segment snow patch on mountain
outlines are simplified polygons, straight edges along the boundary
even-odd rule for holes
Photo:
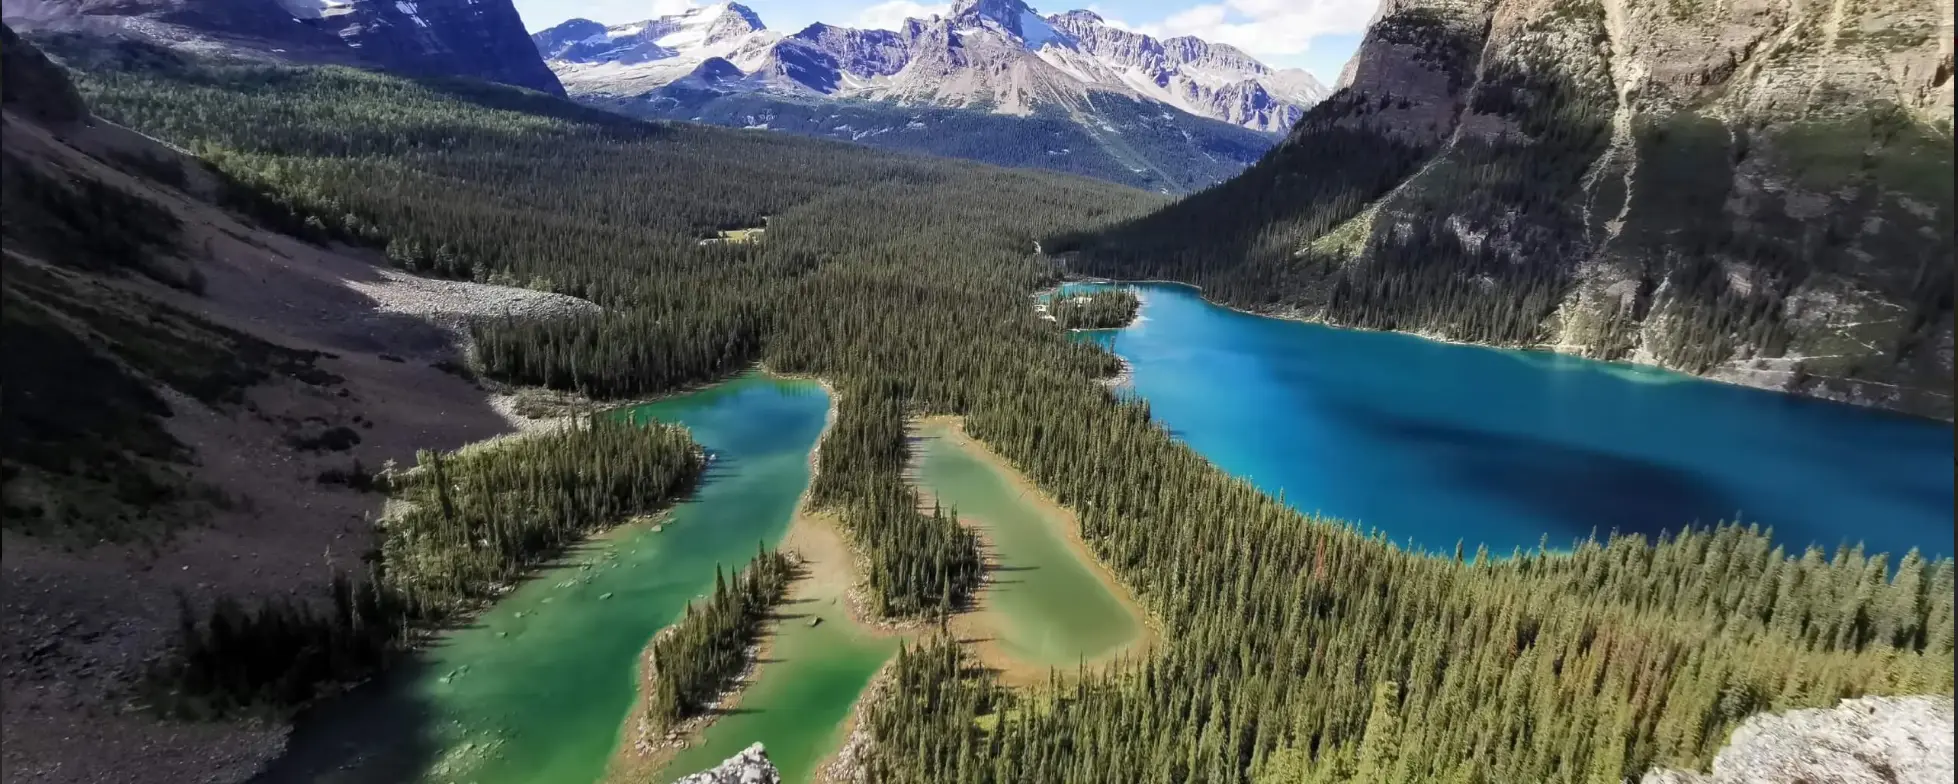
[[[1021,37],[1028,47],[1037,50],[1047,43],[1055,40],[1060,37],[1053,27],[1044,19],[1028,9],[1021,11],[1020,19]]]
[[[699,66],[716,57],[738,69],[740,77],[715,69],[712,89],[985,109],[1002,114],[1028,115],[1044,105],[1093,114],[1093,93],[1111,93],[1158,103],[1186,113],[1270,133],[1281,133],[1328,91],[1302,71],[1276,71],[1233,48],[1186,37],[1162,40],[1112,27],[1087,10],[1042,17],[1022,0],[959,0],[944,17],[905,20],[898,30],[858,30],[817,23],[789,37],[767,29],[757,14],[738,3],[726,2],[613,28],[577,18],[533,36],[540,52],[571,93],[613,97],[647,95],[667,87],[700,89]]]

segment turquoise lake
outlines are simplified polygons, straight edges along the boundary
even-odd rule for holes
[[[1497,555],[1542,541],[1557,549],[1596,532],[1656,532],[1734,519],[1772,527],[1777,541],[1794,547],[1861,542],[1871,551],[1953,553],[1953,432],[1951,424],[1706,381],[1662,370],[1550,354],[1453,345],[1401,334],[1347,330],[1244,314],[1209,304],[1191,287],[1146,283],[1140,319],[1127,329],[1078,333],[1079,339],[1099,341],[1130,363],[1133,393],[1147,400],[1157,421],[1213,462],[1296,507],[1384,531],[1395,541],[1443,551],[1486,544]]]
[[[810,479],[808,458],[825,423],[829,400],[818,384],[750,374],[723,384],[632,409],[631,415],[684,425],[714,459],[697,493],[674,508],[662,527],[630,524],[593,538],[383,678],[325,704],[299,721],[288,751],[259,782],[590,784],[602,776],[636,697],[639,656],[654,633],[680,616],[685,603],[711,590],[716,567],[736,570],[754,556],[759,544],[778,544]],[[830,747],[806,743],[783,766],[811,767]],[[854,700],[853,692],[837,696],[836,723]],[[879,661],[871,661],[856,682],[859,690]]]

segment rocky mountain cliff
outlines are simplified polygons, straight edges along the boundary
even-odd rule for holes
[[[563,95],[564,89],[528,43],[523,24],[510,0],[77,0],[4,0],[4,22],[21,30],[85,32],[128,36],[200,51],[223,51],[257,58],[356,65],[413,75],[458,76],[482,79]]]
[[[578,18],[535,34],[533,41],[574,97],[640,115],[797,132],[911,149],[887,135],[919,132],[939,138],[924,150],[1012,165],[1036,165],[1177,191],[1208,185],[1248,165],[1326,91],[1305,71],[1272,69],[1239,50],[1186,37],[1161,40],[1107,26],[1095,13],[1080,11],[1043,17],[1019,0],[964,0],[945,16],[907,20],[899,30],[858,30],[817,23],[790,36],[768,29],[752,10],[732,2],[697,8],[677,15],[609,27]],[[1030,125],[990,122],[932,112],[943,108],[1042,121]],[[1085,164],[1072,159],[1086,154],[1109,159]],[[863,116],[864,106],[887,109],[874,118]]]
[[[1108,26],[1097,14],[1082,10],[1043,18],[1019,0],[966,0],[954,6],[949,16],[907,20],[898,31],[858,30],[818,23],[790,36],[768,29],[751,8],[726,2],[642,22],[606,27],[580,18],[533,35],[537,48],[575,94],[645,94],[707,68],[723,90],[757,89],[840,98],[890,99],[905,103],[987,109],[1021,115],[1040,105],[1075,105],[1091,90],[1148,99],[1194,115],[1279,134],[1328,91],[1303,70],[1273,70],[1237,49],[1184,36],[1162,40]]]
[[[1094,238],[1064,238],[1049,248],[1084,251],[1071,261],[1079,271],[1112,276],[1177,278],[1205,285],[1207,295],[1241,306],[1317,320],[1661,365],[1730,381],[1950,418],[1953,344],[1952,10],[1929,0],[1687,2],[1676,0],[1386,0],[1334,95],[1308,112],[1283,144],[1236,181]]]
[[[1951,697],[1868,697],[1843,701],[1834,708],[1798,710],[1752,717],[1735,730],[1726,747],[1718,753],[1708,774],[1671,770],[1651,770],[1640,779],[1640,784],[1801,784],[1805,782],[1829,782],[1833,784],[1944,784],[1954,779],[1953,709]]]

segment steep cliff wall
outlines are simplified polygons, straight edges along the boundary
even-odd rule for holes
[[[1927,0],[1387,0],[1333,97],[1307,114],[1287,141],[1239,180],[1098,236],[1063,238],[1049,247],[1083,251],[1069,262],[1079,271],[1112,276],[1180,278],[1226,303],[1329,322],[1656,364],[1735,382],[1949,418],[1952,414],[1952,10]],[[1353,130],[1398,142],[1395,155],[1349,156],[1382,140],[1354,139]]]

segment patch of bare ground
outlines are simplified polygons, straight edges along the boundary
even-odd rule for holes
[[[316,366],[338,378],[317,383],[277,376],[246,391],[243,404],[215,409],[169,391],[168,430],[194,451],[193,478],[214,487],[229,501],[204,521],[154,543],[66,542],[7,533],[0,551],[0,623],[0,688],[5,778],[9,782],[224,782],[244,780],[284,748],[284,723],[190,725],[157,721],[128,704],[128,686],[147,660],[164,650],[178,621],[175,593],[182,591],[198,604],[220,595],[249,600],[280,595],[321,598],[333,569],[355,569],[372,543],[372,520],[381,512],[383,497],[321,482],[323,471],[411,463],[418,449],[449,449],[512,431],[514,424],[491,405],[489,392],[462,372],[458,314],[577,312],[595,307],[568,297],[449,281],[423,281],[383,267],[370,251],[313,246],[248,224],[196,197],[209,174],[154,141],[104,122],[63,139],[8,116],[7,149],[38,165],[95,178],[152,200],[178,215],[183,224],[178,253],[205,279],[202,296],[132,279],[106,281],[278,345],[323,352]],[[124,173],[111,153],[146,155],[184,166],[187,183],[182,192]],[[344,450],[300,448],[291,439],[343,427],[359,440]]]

